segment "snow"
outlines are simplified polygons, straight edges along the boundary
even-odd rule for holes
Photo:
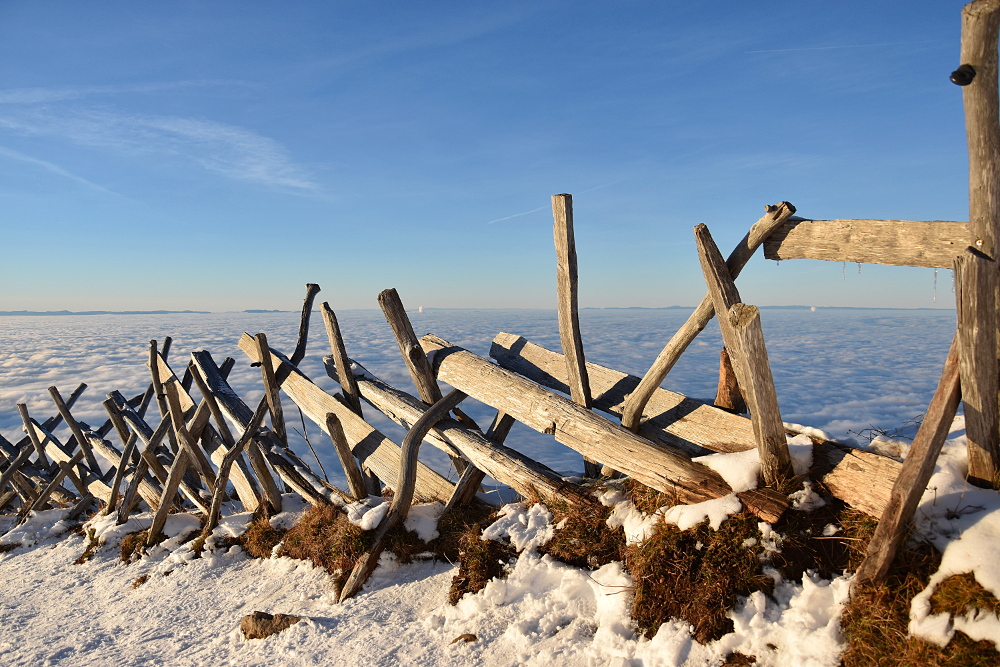
[[[757,489],[761,466],[758,449],[751,449],[746,451],[731,453],[719,453],[692,458],[693,461],[701,463],[718,472],[736,493]],[[800,434],[793,437],[788,437],[787,444],[795,475],[801,475],[808,471],[812,464],[812,442],[808,435]]]
[[[553,537],[555,528],[551,523],[552,515],[546,507],[540,503],[528,507],[522,503],[504,505],[499,512],[500,517],[483,532],[482,539],[499,540],[508,539],[517,551],[536,548],[545,544]]]
[[[438,521],[445,509],[444,503],[436,502],[422,504],[412,505],[403,524],[407,530],[415,532],[420,539],[426,543],[438,537],[440,534],[437,528]]]
[[[725,518],[742,510],[742,504],[735,493],[723,497],[689,505],[676,505],[668,509],[663,515],[664,521],[675,525],[681,530],[686,530],[699,524],[707,519],[712,530],[718,530]]]

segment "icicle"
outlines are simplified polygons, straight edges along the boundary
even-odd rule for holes
[[[846,259],[843,263],[843,280],[846,281]]]
[[[858,274],[861,274],[862,270],[862,265],[859,261],[857,264],[858,270]]]
[[[935,268],[934,271],[933,294],[933,302],[936,303],[937,284],[938,272],[937,268]]]

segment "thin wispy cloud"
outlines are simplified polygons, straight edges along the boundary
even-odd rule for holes
[[[248,86],[245,82],[216,80],[191,80],[187,81],[91,86],[37,87],[0,90],[0,104],[40,104],[82,99],[95,96],[110,96],[126,94],[152,94],[186,88],[229,86]]]
[[[56,174],[93,189],[107,193],[112,193],[102,186],[77,175],[53,163],[26,155],[17,151],[1,146],[0,147],[0,156],[38,166]]]
[[[231,178],[301,191],[312,191],[317,187],[306,172],[293,162],[286,149],[274,140],[242,127],[195,118],[122,113],[102,108],[81,109],[47,105],[32,105],[27,110],[0,112],[0,128],[19,135],[52,137],[78,145],[132,155],[149,154],[167,155],[187,160],[206,170]]]

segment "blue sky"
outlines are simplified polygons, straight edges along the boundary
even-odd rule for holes
[[[961,2],[584,2],[346,2],[248,3],[0,2],[0,239],[0,310],[298,308],[306,282],[318,282],[334,309],[373,308],[378,291],[395,286],[410,307],[553,307],[556,299],[549,195],[574,193],[583,307],[694,305],[705,293],[690,228],[704,221],[726,253],[769,203],[789,199],[808,218],[967,219],[967,162],[960,89],[947,80],[958,61]],[[950,271],[913,269],[805,261],[770,262],[757,255],[739,280],[745,302],[765,305],[953,307]]]

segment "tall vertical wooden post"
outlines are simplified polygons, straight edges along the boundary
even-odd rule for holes
[[[557,259],[557,279],[558,317],[562,350],[566,361],[571,396],[574,402],[589,409],[593,406],[579,322],[578,307],[578,282],[577,259],[573,221],[572,194],[558,194],[551,197],[554,220],[554,237]],[[586,477],[600,477],[600,465],[584,456]]]
[[[976,0],[962,9],[961,67],[952,76],[953,82],[962,85],[969,157],[969,188],[971,245],[990,261],[986,264],[967,256],[957,262],[965,264],[956,276],[956,293],[959,299],[959,364],[967,425],[971,482],[983,486],[996,485],[998,469],[998,373],[995,329],[997,325],[996,271],[997,245],[1000,238],[1000,101],[998,97],[998,38],[1000,34],[1000,0]],[[980,358],[985,352],[988,362],[977,358],[973,339],[993,339],[991,351],[979,350]],[[970,281],[975,274],[977,285],[962,285],[960,281]],[[972,403],[979,394],[983,402]]]

